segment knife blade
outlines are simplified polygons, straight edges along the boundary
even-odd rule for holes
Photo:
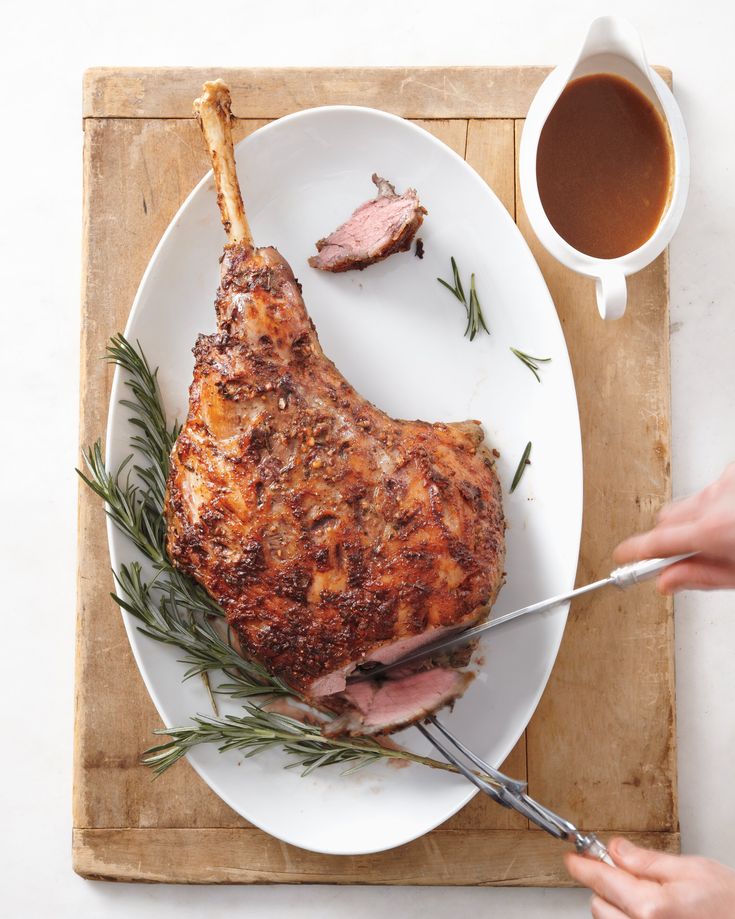
[[[525,616],[550,610],[579,596],[610,586],[624,589],[657,576],[661,571],[670,566],[697,554],[693,552],[666,558],[646,559],[614,569],[607,577],[560,595],[529,605],[485,622],[459,633],[426,645],[394,661],[366,670],[356,670],[348,679],[348,683],[361,682],[381,677],[393,670],[448,650],[460,647],[493,629],[506,623]]]

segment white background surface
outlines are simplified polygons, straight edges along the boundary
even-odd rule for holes
[[[586,892],[557,890],[334,888],[185,888],[89,883],[74,876],[70,864],[74,596],[78,351],[81,184],[81,73],[92,65],[255,65],[509,64],[554,63],[574,49],[594,15],[611,12],[627,15],[642,32],[651,61],[670,65],[692,143],[692,179],[689,206],[672,248],[673,465],[675,493],[684,495],[712,479],[735,454],[735,320],[733,316],[735,101],[732,56],[735,10],[729,0],[688,3],[648,0],[603,5],[577,0],[496,3],[419,1],[228,3],[218,12],[200,0],[54,3],[1,1],[0,39],[3,109],[0,173],[4,179],[0,225],[0,295],[5,321],[0,344],[3,447],[0,459],[3,638],[0,642],[3,727],[0,913],[11,917],[184,916],[248,916],[363,917],[399,912],[405,918],[465,913],[503,917],[588,916]],[[684,848],[735,863],[735,788],[732,783],[735,616],[731,594],[681,596],[677,606],[677,676],[681,814]]]

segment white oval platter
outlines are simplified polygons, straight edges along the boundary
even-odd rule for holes
[[[265,126],[237,145],[237,161],[247,212],[257,245],[275,244],[294,268],[324,349],[361,394],[395,417],[450,421],[477,418],[483,423],[489,443],[501,453],[496,467],[504,486],[507,533],[507,582],[494,609],[497,615],[574,586],[582,518],[582,463],[579,422],[573,378],[561,327],[540,271],[513,220],[488,186],[458,155],[421,128],[393,115],[361,107],[338,106],[305,110]],[[282,768],[288,758],[277,749],[250,759],[202,746],[189,754],[191,764],[216,793],[247,820],[284,841],[316,852],[361,855],[410,842],[445,821],[471,798],[475,790],[462,778],[416,765],[398,770],[380,762],[348,777],[332,766],[306,776]],[[125,334],[141,343],[158,376],[169,417],[184,418],[193,365],[192,347],[198,334],[215,330],[213,305],[223,241],[211,172],[193,191],[167,229],[143,277]],[[564,630],[567,607],[503,627],[484,640],[478,677],[444,722],[479,754],[498,766],[513,747],[532,716],[551,671]],[[413,185],[429,213],[421,229],[425,257],[403,252],[363,271],[332,275],[308,267],[315,241],[335,228],[358,204],[375,194],[369,177],[376,171],[402,190]],[[126,613],[125,625],[142,677],[166,726],[186,724],[193,713],[212,714],[202,682],[184,682],[176,651],[142,636]],[[465,339],[463,307],[435,279],[450,278],[450,256],[455,256],[466,285],[472,271],[491,334]],[[128,454],[129,412],[118,405],[123,382],[118,371],[113,386],[107,442],[110,469]],[[109,541],[113,568],[138,557],[128,541],[110,526]],[[509,349],[513,346],[553,361],[544,365],[540,385]],[[515,469],[528,440],[533,441],[532,460],[516,492],[507,494]],[[396,736],[399,744],[428,755],[431,747],[413,727]],[[222,702],[221,711],[238,710]]]

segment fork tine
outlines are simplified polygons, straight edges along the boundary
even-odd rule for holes
[[[516,780],[504,774],[479,757],[472,751],[468,748],[443,725],[435,716],[431,715],[426,719],[441,732],[446,739],[450,741],[454,746],[477,766],[497,781],[516,792],[520,794],[524,792],[528,783]]]
[[[480,790],[502,806],[512,809],[557,839],[572,841],[578,853],[592,857],[615,867],[606,847],[594,833],[583,834],[570,822],[537,802],[524,791],[526,784],[512,779],[492,767],[473,753],[433,716],[429,716],[427,720],[457,749],[475,765],[482,769],[497,784],[497,788],[486,782],[468,768],[421,723],[415,725],[445,759],[456,767],[460,773]]]
[[[490,776],[500,785],[497,789],[480,779],[449,751],[421,724],[416,724],[418,728],[445,758],[458,768],[460,772],[481,790],[503,806],[514,810],[540,828],[559,839],[568,838],[567,826],[560,826],[556,815],[539,805],[523,791],[523,786],[519,789],[516,781],[489,767],[494,775]],[[488,766],[433,717],[429,716],[428,720],[432,722],[450,742],[475,764],[483,768]]]
[[[441,753],[444,758],[458,769],[460,773],[481,791],[486,794],[498,803],[505,807],[512,807],[493,786],[483,780],[469,769],[420,723],[416,724],[416,726],[435,748]]]

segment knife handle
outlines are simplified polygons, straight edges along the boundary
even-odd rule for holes
[[[613,584],[620,589],[624,589],[654,577],[661,571],[670,566],[697,554],[696,551],[666,558],[646,559],[620,567],[611,572],[610,579]]]

